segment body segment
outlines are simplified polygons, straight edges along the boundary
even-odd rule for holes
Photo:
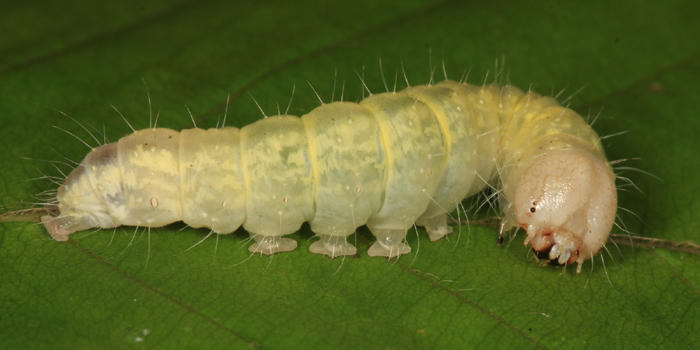
[[[354,233],[357,227],[365,224],[371,216],[378,212],[383,203],[387,158],[383,149],[382,137],[379,127],[370,111],[354,103],[338,102],[318,107],[302,117],[309,140],[310,159],[313,163],[315,214],[310,223],[311,229],[321,238],[310,247],[311,252],[332,256],[356,254],[355,247],[346,242],[346,237]]]

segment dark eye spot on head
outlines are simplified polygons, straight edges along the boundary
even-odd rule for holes
[[[536,212],[536,208],[535,207],[531,207],[530,210],[531,213],[535,213]]]

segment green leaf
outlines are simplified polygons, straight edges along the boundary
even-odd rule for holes
[[[222,119],[229,93],[227,125],[243,126],[261,117],[249,93],[269,115],[287,106],[293,84],[297,87],[289,113],[301,115],[318,105],[307,79],[326,102],[344,86],[344,100],[359,100],[362,89],[355,74],[363,76],[372,91],[383,91],[378,59],[391,90],[396,76],[399,88],[404,87],[402,65],[411,84],[427,83],[432,69],[442,79],[442,61],[453,80],[470,69],[469,81],[479,84],[502,58],[511,84],[551,95],[565,88],[562,99],[584,86],[569,102],[578,112],[598,118],[594,126],[603,136],[626,130],[630,133],[604,140],[609,159],[641,157],[625,164],[659,176],[661,181],[630,169],[623,173],[645,193],[621,192],[620,204],[641,218],[620,212],[628,230],[639,235],[675,241],[698,240],[700,196],[698,149],[700,53],[698,2],[671,1],[654,3],[597,1],[565,5],[560,2],[493,2],[349,1],[320,4],[312,1],[243,3],[187,3],[123,1],[110,4],[74,0],[61,2],[17,2],[0,12],[0,126],[0,205],[6,210],[31,207],[39,192],[56,187],[48,181],[27,181],[43,174],[59,174],[47,160],[81,160],[88,148],[51,125],[69,130],[94,146],[95,140],[58,110],[114,140],[131,131],[109,105],[115,105],[137,129],[149,126],[147,90],[160,126],[180,129],[192,126],[185,105],[189,107],[198,126],[213,127]],[[585,265],[583,274],[535,265],[520,236],[502,248],[496,244],[495,228],[472,225],[442,241],[430,244],[424,234],[408,237],[415,253],[394,262],[365,256],[371,237],[364,228],[356,235],[360,256],[333,260],[307,252],[312,235],[307,226],[293,236],[301,245],[295,252],[269,257],[248,255],[245,232],[209,239],[187,251],[208,233],[178,224],[146,232],[129,228],[81,233],[66,244],[51,240],[40,225],[25,222],[0,224],[0,343],[5,348],[123,348],[131,345],[164,348],[382,348],[648,348],[689,348],[700,342],[700,266],[697,256],[673,250],[610,245],[593,266]]]

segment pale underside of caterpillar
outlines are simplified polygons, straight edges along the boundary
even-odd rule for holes
[[[196,128],[179,131],[161,128],[144,129],[93,149],[58,189],[57,200],[60,215],[41,217],[52,238],[63,242],[74,232],[94,227],[109,228],[125,225],[156,228],[179,220],[194,228],[207,227],[217,234],[231,233],[242,225],[254,239],[250,252],[270,254],[296,249],[296,241],[282,236],[295,232],[307,221],[319,240],[310,245],[310,251],[332,257],[357,254],[356,248],[345,239],[365,224],[377,239],[368,250],[370,256],[394,257],[411,251],[404,238],[414,225],[423,225],[433,241],[453,232],[445,217],[465,199],[489,186],[500,188],[503,217],[500,233],[517,226],[527,230],[526,241],[539,256],[560,264],[582,263],[602,250],[613,225],[617,207],[615,177],[596,133],[577,113],[558,104],[556,100],[509,86],[488,85],[476,86],[447,80],[437,84],[408,87],[402,91],[374,94],[357,103],[339,102],[323,104],[301,117],[282,115],[265,118],[239,129],[232,127],[204,130]]]

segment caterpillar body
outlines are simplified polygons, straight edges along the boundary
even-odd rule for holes
[[[296,241],[282,236],[296,232],[305,221],[320,239],[311,245],[309,251],[333,257],[356,254],[356,248],[345,239],[365,224],[377,239],[369,248],[368,255],[392,257],[411,251],[404,238],[414,224],[424,226],[433,241],[451,233],[445,217],[465,198],[492,184],[500,186],[503,215],[501,231],[520,226],[528,232],[525,242],[542,257],[561,264],[581,263],[601,251],[614,222],[617,206],[615,178],[597,134],[577,113],[558,104],[555,99],[509,86],[490,85],[476,86],[447,80],[436,84],[409,87],[401,91],[374,94],[358,102],[333,102],[319,106],[303,116],[280,115],[259,120],[240,129],[233,127],[176,131],[162,128],[141,129],[114,142],[94,148],[59,188],[56,199],[60,215],[42,217],[43,224],[54,239],[64,241],[75,231],[124,225],[158,227],[180,220],[192,227],[207,227],[219,234],[231,233],[242,225],[255,240],[248,250],[268,254],[296,249]]]

